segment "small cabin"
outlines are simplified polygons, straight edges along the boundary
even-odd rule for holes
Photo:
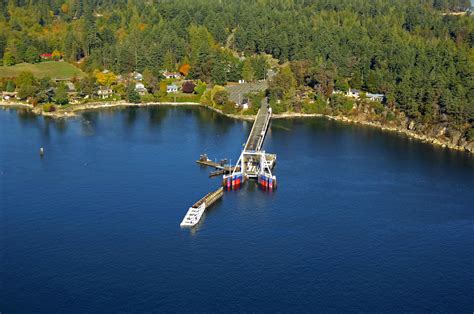
[[[172,85],[168,85],[167,88],[167,93],[174,93],[178,92],[178,86],[173,84]]]
[[[140,73],[135,71],[135,72],[132,73],[132,76],[134,80],[141,82],[143,79],[143,75]]]
[[[147,89],[145,87],[143,83],[136,83],[135,88],[135,89],[139,94],[143,96],[144,95],[147,93]]]
[[[356,89],[349,89],[349,90],[346,94],[346,96],[357,99],[361,98],[360,97],[361,91]]]

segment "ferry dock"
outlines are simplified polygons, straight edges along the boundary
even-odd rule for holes
[[[205,210],[223,196],[224,187],[227,190],[240,188],[248,179],[255,179],[258,185],[267,190],[271,190],[277,188],[277,178],[272,172],[277,160],[276,154],[266,153],[262,148],[271,122],[272,110],[268,103],[267,97],[262,102],[247,140],[236,164],[232,166],[225,159],[220,162],[212,161],[206,154],[202,154],[196,162],[201,165],[215,168],[216,170],[210,173],[210,177],[222,175],[222,187],[213,192],[208,193],[191,207],[190,207],[181,223],[181,227],[192,227],[198,224]]]
[[[267,97],[262,102],[249,136],[242,152],[238,160],[231,173],[223,176],[223,186],[228,189],[239,188],[247,179],[256,179],[259,186],[268,189],[274,189],[277,185],[277,180],[272,171],[276,163],[277,155],[266,153],[262,148],[271,122],[272,110],[268,103]]]

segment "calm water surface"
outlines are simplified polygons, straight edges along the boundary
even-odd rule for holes
[[[273,193],[261,191],[252,183],[237,191],[227,192],[222,200],[207,213],[199,227],[192,231],[180,229],[179,225],[188,207],[205,194],[220,185],[220,179],[208,179],[209,169],[200,168],[194,161],[205,151],[212,158],[231,158],[235,161],[251,127],[251,123],[229,120],[204,109],[164,107],[87,112],[72,120],[52,120],[13,110],[0,113],[0,312],[5,313],[189,311],[432,311],[473,313],[474,304],[474,158],[466,154],[433,147],[398,135],[321,119],[274,120],[265,145],[266,150],[279,154],[276,170],[280,187]],[[45,158],[39,158],[39,147],[45,147]]]

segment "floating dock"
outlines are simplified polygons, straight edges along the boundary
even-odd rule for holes
[[[221,187],[215,191],[207,194],[197,202],[191,207],[189,209],[185,216],[180,225],[182,227],[192,227],[198,224],[205,210],[208,208],[219,199],[223,196],[223,188]]]
[[[215,162],[208,158],[206,154],[201,154],[200,159],[195,162],[203,166],[214,167],[212,168],[218,169],[217,170],[210,173],[209,177],[212,177],[229,173],[231,173],[234,169],[235,168],[228,164],[226,164],[227,160],[223,160],[219,163]]]

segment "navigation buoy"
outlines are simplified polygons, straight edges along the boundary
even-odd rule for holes
[[[40,155],[40,156],[44,156],[44,149],[42,146],[40,149],[40,153],[39,151]]]

